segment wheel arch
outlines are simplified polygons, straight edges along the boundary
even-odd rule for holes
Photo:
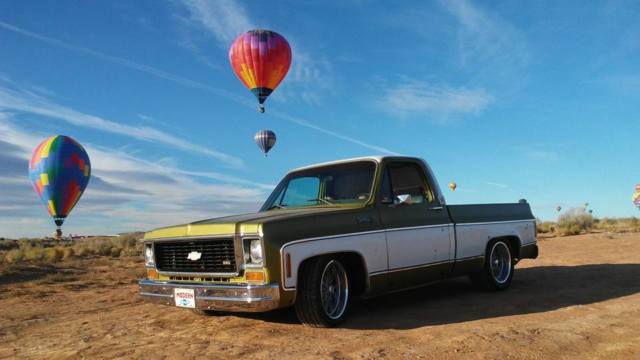
[[[485,252],[485,256],[487,256],[489,251],[489,245],[497,240],[501,240],[507,243],[512,253],[512,257],[515,259],[519,259],[520,257],[521,244],[521,240],[519,236],[515,235],[504,235],[506,236],[501,236],[490,238],[486,246]]]
[[[367,292],[369,288],[369,279],[367,265],[365,258],[360,252],[353,250],[348,250],[344,251],[339,251],[316,254],[303,258],[298,265],[298,269],[296,272],[296,288],[298,288],[298,284],[302,275],[302,271],[300,271],[310,260],[321,257],[329,257],[339,260],[346,268],[350,286],[350,292],[357,296]]]

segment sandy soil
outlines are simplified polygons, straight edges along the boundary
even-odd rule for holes
[[[143,274],[139,259],[87,260],[54,268],[32,268],[0,276],[0,358],[196,358],[259,358],[408,359],[491,358],[546,359],[577,358],[640,359],[640,234],[596,234],[540,240],[541,256],[535,260],[526,260],[519,264],[511,289],[500,293],[475,292],[465,279],[447,281],[420,289],[361,302],[354,305],[349,320],[339,329],[311,329],[298,324],[291,310],[254,315],[203,317],[186,310],[143,303],[137,295],[136,279]]]

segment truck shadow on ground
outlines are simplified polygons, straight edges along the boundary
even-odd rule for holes
[[[640,292],[640,264],[595,264],[575,266],[548,266],[517,269],[510,289],[499,292],[486,292],[475,290],[466,278],[454,279],[437,283],[421,288],[387,295],[369,300],[357,301],[352,304],[348,320],[340,327],[355,329],[411,329],[425,326],[449,324],[513,315],[529,314],[549,311],[571,306],[589,304],[634,294]],[[285,323],[295,322],[295,314],[291,311],[279,311],[258,316],[266,321]]]

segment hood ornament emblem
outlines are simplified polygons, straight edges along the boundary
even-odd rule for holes
[[[202,255],[203,254],[197,251],[193,251],[188,254],[187,259],[188,259],[192,261],[196,261],[200,259]]]

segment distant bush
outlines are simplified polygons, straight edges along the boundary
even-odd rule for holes
[[[118,237],[94,237],[83,239],[71,240],[37,239],[26,239],[14,240],[0,248],[0,264],[13,264],[27,261],[39,263],[51,264],[78,257],[101,256],[117,257],[126,256],[140,256],[142,250],[141,233],[125,234]]]
[[[559,235],[576,235],[590,230],[594,222],[592,215],[583,208],[572,208],[559,216],[557,226],[557,231]]]
[[[557,225],[556,223],[549,221],[544,221],[544,222],[539,219],[536,219],[536,225],[537,233],[540,234],[552,234],[555,232]]]
[[[629,218],[604,218],[594,221],[594,228],[600,230],[608,232],[640,232],[640,219],[633,217]]]

